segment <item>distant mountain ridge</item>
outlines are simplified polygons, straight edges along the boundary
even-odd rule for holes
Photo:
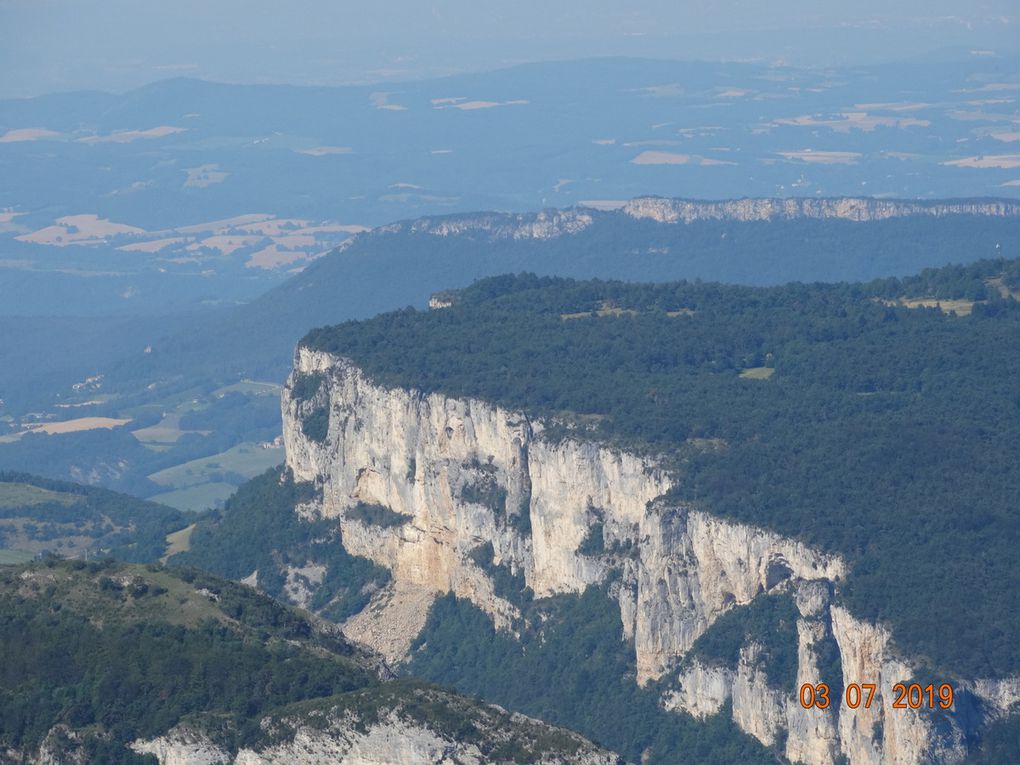
[[[430,216],[380,226],[366,233],[370,235],[397,233],[426,233],[441,236],[453,236],[472,233],[488,233],[492,239],[547,239],[579,233],[596,222],[599,217],[624,216],[667,224],[689,224],[702,221],[754,222],[803,219],[872,222],[917,215],[936,217],[967,215],[995,217],[1020,217],[1020,201],[1004,198],[932,200],[880,199],[869,197],[828,197],[747,198],[728,200],[704,200],[650,196],[635,198],[625,202],[591,202],[564,209],[548,209],[531,213],[507,213],[489,212]],[[351,239],[341,244],[336,251],[342,251],[353,245],[355,240]]]
[[[943,216],[948,215],[980,215],[998,217],[1020,216],[1020,201],[1002,198],[942,200],[881,199],[870,197],[838,197],[820,198],[798,197],[776,198],[752,198],[717,201],[639,197],[627,203],[621,208],[624,213],[635,218],[647,218],[666,223],[682,222],[687,223],[700,220],[720,220],[751,221],[806,218],[819,219],[836,219],[865,222],[915,215]]]
[[[0,377],[0,394],[12,415],[51,409],[55,403],[76,403],[70,384],[103,373],[105,390],[122,395],[107,403],[89,405],[91,415],[124,418],[138,416],[130,407],[167,399],[203,385],[218,387],[245,379],[282,382],[290,366],[294,345],[309,329],[409,306],[424,307],[435,292],[469,286],[476,279],[510,273],[648,282],[698,280],[760,286],[795,281],[851,282],[906,275],[950,263],[969,264],[982,258],[1020,257],[1020,216],[1015,203],[1002,199],[882,200],[859,197],[710,201],[641,197],[610,211],[578,206],[533,213],[485,212],[418,218],[364,232],[250,303],[146,325],[97,323],[100,341],[91,341],[91,336],[58,323],[10,322],[3,353],[15,360]],[[27,441],[0,447],[0,467],[70,479],[68,464],[80,464],[80,454],[102,454],[120,475],[147,464],[129,433],[110,432],[31,442],[38,453],[24,460]],[[51,348],[44,361],[54,369],[39,371],[39,347]],[[53,408],[54,419],[67,419],[68,410]],[[101,450],[88,439],[102,440],[111,446]],[[683,224],[662,221],[687,219],[703,216]],[[97,475],[110,476],[114,472],[101,467]]]
[[[283,379],[295,341],[309,328],[372,315],[406,305],[425,305],[432,293],[501,273],[533,272],[537,274],[650,282],[695,279],[754,285],[776,284],[788,281],[860,281],[907,274],[929,267],[1020,254],[1020,202],[1007,199],[889,200],[864,197],[800,198],[753,198],[717,201],[641,196],[619,204],[616,210],[576,207],[521,213],[487,212],[422,217],[385,225],[351,237],[334,251],[250,303],[225,311],[213,326],[204,326],[200,342],[194,330],[175,333],[132,364],[145,371],[159,368],[164,350],[196,354],[228,374]]]

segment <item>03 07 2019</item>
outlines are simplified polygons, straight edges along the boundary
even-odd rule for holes
[[[892,709],[950,709],[954,702],[954,689],[949,683],[922,685],[918,683],[897,683],[892,686]],[[846,707],[853,709],[863,708],[870,709],[875,700],[876,695],[881,699],[881,692],[876,684],[864,683],[849,683],[843,691],[842,700]],[[827,709],[835,700],[827,683],[801,684],[799,692],[799,703],[805,708]]]

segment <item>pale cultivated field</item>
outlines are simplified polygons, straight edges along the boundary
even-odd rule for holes
[[[997,122],[1012,123],[1020,123],[1020,118],[1017,114],[1001,113],[996,113],[977,110],[952,110],[947,112],[947,117],[960,121]]]
[[[103,242],[110,237],[127,234],[134,235],[147,233],[143,229],[123,224],[114,223],[107,219],[103,219],[94,214],[78,214],[80,215],[65,216],[56,220],[56,224],[31,233],[15,237],[20,241],[49,245],[86,244]]]
[[[988,83],[976,89],[976,91],[989,92],[1016,90],[1020,90],[1020,83]]]
[[[195,409],[195,406],[186,404],[179,407],[177,411],[168,413],[158,424],[145,428],[135,430],[131,433],[136,439],[145,444],[174,444],[184,433],[196,433],[200,435],[208,435],[211,431],[193,430],[182,430],[179,425],[182,414]]]
[[[712,166],[735,165],[735,162],[671,152],[652,150],[645,150],[631,160],[631,164],[642,165],[685,165],[690,164],[702,166]]]
[[[185,132],[187,128],[168,126],[161,126],[143,130],[130,130],[116,131],[112,134],[88,136],[77,140],[83,143],[127,143],[139,140],[156,139],[179,133]]]
[[[529,101],[525,99],[517,99],[505,101],[495,101],[479,99],[475,100],[468,100],[462,96],[455,98],[448,98],[432,99],[431,103],[435,109],[456,109],[464,111],[472,111],[506,106],[523,105],[529,104]]]
[[[328,146],[320,146],[307,149],[297,150],[297,153],[315,157],[348,154],[352,152],[352,147]]]
[[[861,153],[841,151],[818,151],[810,149],[797,151],[779,152],[779,155],[789,160],[798,160],[813,164],[856,164],[857,160],[861,157]]]
[[[193,168],[186,168],[187,177],[184,186],[190,188],[205,188],[223,182],[230,174],[220,170],[218,164],[207,164]]]
[[[854,108],[859,110],[866,111],[880,110],[881,111],[914,111],[931,107],[933,104],[922,102],[888,102],[884,103],[865,103],[855,104]]]
[[[997,168],[1002,169],[1009,169],[1020,168],[1020,154],[1009,154],[1007,155],[983,155],[968,157],[957,160],[947,161],[942,163],[943,165],[981,169]]]
[[[300,249],[314,247],[316,243],[316,238],[312,235],[297,233],[290,233],[272,237],[275,246],[281,247],[287,249]]]
[[[121,251],[135,252],[156,253],[169,246],[186,241],[186,237],[172,237],[168,238],[133,243],[116,248]]]
[[[0,143],[9,143],[40,140],[50,138],[60,137],[60,133],[42,128],[24,128],[9,130],[0,137]]]
[[[237,230],[247,233],[254,234],[259,234],[269,237],[275,237],[297,233],[304,227],[308,226],[310,221],[302,219],[292,219],[278,218],[265,221],[237,226]]]
[[[6,436],[0,437],[0,443],[10,443],[16,441],[28,433],[38,433],[53,435],[100,429],[111,429],[131,423],[131,419],[120,419],[101,417],[84,417],[65,421],[33,424],[29,425],[20,432]]]
[[[862,111],[841,113],[827,119],[821,119],[812,115],[803,115],[792,118],[777,119],[771,124],[779,126],[825,127],[836,132],[848,133],[852,130],[860,130],[864,132],[869,132],[879,127],[892,127],[901,128],[930,126],[930,121],[907,117],[894,117],[874,115]]]
[[[659,151],[647,150],[642,152],[631,160],[631,164],[642,165],[681,165],[690,164],[692,157],[687,154]]]
[[[281,250],[278,245],[274,243],[252,254],[245,263],[245,268],[253,268],[272,269],[291,264],[308,258],[308,253],[303,250]]]

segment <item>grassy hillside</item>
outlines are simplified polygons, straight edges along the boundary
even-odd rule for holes
[[[109,554],[128,561],[149,562],[157,560],[165,551],[167,534],[182,528],[187,522],[183,513],[166,506],[96,487],[46,479],[26,474],[0,472],[0,552],[8,553],[6,562],[17,562],[46,552],[69,557]]]
[[[304,344],[350,357],[380,383],[479,397],[548,416],[558,424],[548,435],[594,438],[660,454],[680,479],[675,498],[739,520],[763,525],[847,556],[853,568],[842,595],[857,614],[889,622],[900,645],[938,670],[973,676],[1006,675],[1020,670],[1020,568],[1013,565],[1020,529],[1015,488],[1020,478],[1020,355],[1010,352],[1020,334],[1020,302],[1002,295],[1018,288],[1017,261],[986,261],[970,267],[927,272],[916,278],[854,285],[802,285],[756,288],[703,284],[630,285],[521,276],[485,280],[459,294],[452,308],[430,312],[409,310],[311,332]],[[975,300],[967,317],[900,302],[911,297]],[[751,380],[740,373],[763,367],[775,370],[771,377]]]
[[[193,572],[176,572],[110,563],[49,563],[42,566],[0,569],[0,666],[4,667],[0,693],[0,739],[7,746],[26,751],[35,748],[57,722],[86,732],[85,749],[98,762],[133,762],[140,759],[123,746],[137,737],[161,734],[188,715],[216,711],[236,721],[239,743],[257,735],[257,716],[279,705],[376,684],[376,677],[343,641],[317,631],[301,616],[245,587]]]

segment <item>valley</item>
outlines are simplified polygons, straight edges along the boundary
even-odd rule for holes
[[[770,56],[707,61],[606,57],[536,61],[528,52],[567,19],[571,39],[590,39],[598,7],[574,24],[564,7],[527,14],[528,43],[484,72],[436,67],[411,55],[370,76],[349,80],[355,48],[303,63],[318,79],[210,82],[187,49],[158,65],[110,23],[110,61],[144,61],[170,77],[122,92],[67,91],[0,101],[0,765],[735,765],[1016,765],[1020,760],[1020,354],[1019,54],[976,42],[1017,22],[994,2],[976,10],[868,8],[803,8],[796,25],[805,41]],[[256,2],[224,21],[223,50],[248,46],[268,63],[313,16]],[[960,45],[894,60],[828,57],[825,65],[796,65],[808,40],[886,38],[893,24],[911,30],[910,50],[938,34]],[[593,47],[652,55],[667,39],[641,30],[639,7],[614,8],[611,37]],[[447,44],[488,13],[510,28],[521,7],[434,7],[428,24]],[[32,76],[73,82],[74,41],[59,41],[67,50]],[[341,36],[326,27],[302,38],[303,53]],[[16,21],[55,13],[25,4],[0,11]],[[247,40],[242,30],[255,20],[273,26],[273,39]],[[743,31],[711,38],[736,51]],[[103,82],[139,79],[104,68]],[[181,17],[225,12],[210,3]],[[729,27],[756,17],[743,6]],[[414,13],[388,20],[394,34]],[[785,9],[768,8],[769,31]]]
[[[281,432],[276,395],[288,369],[294,344],[308,328],[371,315],[405,305],[424,306],[435,291],[468,285],[475,279],[509,271],[651,281],[694,278],[769,285],[788,280],[864,280],[903,275],[927,266],[1020,252],[1020,206],[1008,200],[961,200],[925,203],[854,198],[794,202],[768,199],[719,202],[641,198],[608,210],[581,208],[532,214],[489,213],[425,218],[385,226],[356,236],[286,281],[246,304],[199,313],[140,319],[0,319],[10,329],[0,341],[9,364],[1,373],[0,467],[107,485],[196,511],[222,502],[239,483],[283,458],[271,445]],[[120,427],[44,437],[43,433],[117,421]],[[37,360],[39,344],[59,350],[44,361]],[[189,477],[171,470],[197,460]],[[936,295],[918,292],[918,306]]]

